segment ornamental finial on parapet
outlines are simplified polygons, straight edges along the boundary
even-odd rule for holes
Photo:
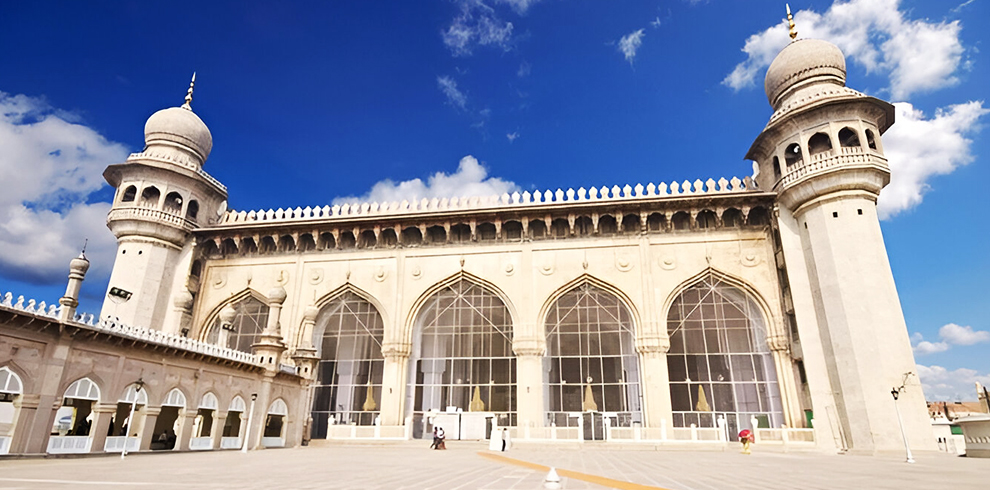
[[[796,26],[793,19],[790,8],[789,9],[789,4],[785,4],[786,9],[787,13],[787,18],[789,26],[789,35],[792,41],[796,40],[797,34]],[[190,92],[191,94],[191,87]]]
[[[181,107],[188,110],[192,110],[191,108],[191,104],[193,97],[194,84],[196,77],[196,73],[194,72],[186,95],[184,104]]]

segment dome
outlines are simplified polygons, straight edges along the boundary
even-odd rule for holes
[[[180,145],[193,151],[204,163],[212,150],[212,136],[207,126],[192,110],[180,107],[173,107],[158,111],[147,120],[145,128],[145,144],[149,146],[156,142],[167,142]]]
[[[803,39],[792,42],[779,53],[768,68],[765,80],[765,91],[771,105],[776,108],[785,93],[791,88],[808,81],[820,81],[845,85],[846,69],[844,55],[838,47],[826,41],[813,39]]]

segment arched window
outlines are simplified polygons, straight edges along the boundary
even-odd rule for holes
[[[171,192],[166,195],[166,198],[164,204],[164,210],[172,214],[180,215],[183,203],[183,198],[179,193],[175,192]]]
[[[593,223],[590,217],[586,216],[580,216],[575,219],[574,229],[576,236],[588,236],[593,234]]]
[[[413,424],[414,437],[422,437],[430,432],[432,428],[423,426],[422,419],[424,413],[431,410],[445,411],[449,406],[468,411],[485,411],[499,414],[499,426],[515,425],[516,400],[515,393],[516,368],[512,345],[512,322],[508,309],[498,296],[484,287],[465,279],[442,288],[427,299],[416,318],[409,391],[414,397],[408,405],[417,421]]]
[[[598,230],[599,234],[603,236],[607,236],[614,235],[618,233],[618,225],[616,220],[613,216],[609,215],[603,215],[599,217],[598,224]]]
[[[377,244],[377,237],[374,230],[365,230],[360,233],[358,238],[357,247],[361,249],[374,248]]]
[[[450,233],[450,241],[453,243],[466,243],[471,241],[471,230],[469,225],[461,223],[451,226]]]
[[[403,230],[401,234],[401,239],[403,246],[416,246],[421,244],[423,238],[422,233],[418,227],[408,227]]]
[[[542,239],[546,237],[547,233],[547,228],[546,223],[542,220],[534,220],[529,222],[529,226],[528,227],[531,240],[532,239]]]
[[[261,238],[259,246],[259,253],[264,254],[268,254],[276,252],[278,247],[273,236],[265,236]]]
[[[502,230],[503,235],[506,240],[521,240],[523,231],[521,222],[517,221],[508,221],[503,223]]]
[[[821,153],[831,150],[833,146],[829,137],[827,134],[820,132],[815,134],[808,140],[808,147],[810,155],[814,156]]]
[[[445,228],[442,226],[436,225],[427,228],[426,242],[429,244],[445,244],[447,240],[447,234]]]
[[[153,186],[145,187],[141,194],[141,198],[139,205],[143,207],[153,208],[157,208],[159,204],[160,192],[157,188]]]
[[[295,251],[295,243],[293,237],[290,235],[284,235],[279,238],[277,246],[277,251],[279,252],[286,253]]]
[[[352,231],[344,231],[340,232],[338,245],[340,249],[352,249],[356,247],[356,238]]]
[[[180,417],[180,412],[184,410],[186,406],[186,398],[182,391],[177,388],[173,388],[166,396],[161,405],[161,410],[156,419],[153,431],[153,441],[149,448],[153,450],[174,450],[178,437],[181,433],[183,421]]]
[[[555,238],[566,238],[569,234],[570,226],[568,220],[563,218],[557,218],[552,220],[551,225],[552,236]]]
[[[664,231],[666,227],[666,218],[664,214],[660,213],[653,213],[648,216],[647,222],[647,226],[649,231]]]
[[[58,410],[52,429],[53,434],[58,433],[58,436],[87,436],[91,435],[94,405],[101,399],[100,388],[90,378],[83,378],[71,383],[64,393],[62,405]],[[71,450],[61,452],[80,452]]]
[[[765,207],[758,206],[751,209],[748,216],[748,224],[751,226],[764,226],[769,224],[769,216]]]
[[[241,421],[241,417],[246,409],[244,400],[238,395],[233,398],[229,405],[221,436],[221,449],[233,449],[241,446],[240,442],[241,430],[242,426]]]
[[[865,129],[865,133],[869,149],[877,150],[877,146],[874,134],[871,129]]]
[[[483,241],[492,241],[496,240],[497,236],[497,231],[495,225],[492,223],[482,223],[477,226],[476,232],[478,240]]]
[[[195,200],[190,200],[188,206],[187,205],[186,219],[193,221],[197,219],[199,208],[199,203]]]
[[[723,212],[722,220],[724,227],[738,227],[742,225],[743,221],[742,212],[735,208],[730,208]]]
[[[841,147],[859,147],[860,143],[858,135],[856,131],[848,127],[844,127],[839,131],[838,136]]]
[[[382,247],[389,248],[395,248],[398,243],[398,238],[396,232],[393,228],[385,228],[380,231],[377,245]]]
[[[717,220],[716,214],[710,210],[704,210],[699,213],[696,220],[699,229],[712,229],[716,228]]]
[[[267,414],[263,432],[262,445],[266,447],[280,447],[284,446],[284,432],[286,419],[288,412],[287,406],[283,400],[280,398],[274,401],[269,407]]]
[[[628,234],[634,234],[639,233],[641,225],[641,220],[639,215],[633,214],[628,214],[623,217],[622,224],[622,229],[623,233]]]
[[[23,384],[19,376],[6,367],[2,367],[0,370],[0,393],[15,395],[20,395],[23,391]]]
[[[218,314],[207,337],[207,342],[221,345],[221,346],[245,352],[251,352],[251,345],[257,342],[257,338],[264,330],[267,324],[269,313],[269,306],[252,296],[248,296],[232,305],[237,313],[232,323],[226,332],[223,331]]]
[[[766,342],[767,324],[762,312],[754,300],[745,292],[721,280],[712,274],[681,292],[670,306],[667,322],[671,346],[667,355],[674,427],[681,427],[716,427],[718,417],[725,417],[730,437],[735,440],[740,429],[753,429],[750,419],[756,417],[761,427],[779,427],[783,421],[782,408],[774,363]]]
[[[384,332],[384,324],[380,314],[373,304],[352,292],[345,292],[322,307],[317,317],[313,335],[320,359],[317,372],[312,410],[312,439],[326,439],[328,422],[332,419],[334,424],[372,425],[380,410],[382,375],[384,362],[381,350]]]
[[[133,202],[136,197],[136,187],[133,185],[129,185],[124,191],[122,195],[121,202]]]
[[[796,143],[792,143],[786,148],[784,156],[785,156],[785,163],[788,168],[792,166],[797,165],[803,162],[803,157],[800,145]]]
[[[778,157],[774,156],[772,162],[774,177],[775,181],[780,179],[782,174]]]
[[[319,235],[319,250],[333,250],[336,246],[336,241],[332,233],[328,232],[324,232]]]
[[[674,214],[672,218],[672,225],[674,230],[690,230],[690,215],[686,212],[682,211]]]
[[[0,367],[0,455],[5,454],[9,451],[10,447],[11,438],[14,434],[14,425],[18,409],[16,408],[14,403],[23,392],[23,384],[19,376],[6,367]]]
[[[307,233],[299,236],[299,242],[297,248],[298,252],[306,252],[310,251],[315,250],[316,244],[313,238],[313,234]]]
[[[638,359],[634,344],[634,326],[628,308],[614,295],[590,284],[585,283],[558,298],[549,309],[546,319],[547,348],[544,386],[549,408],[547,425],[553,423],[558,426],[576,425],[576,419],[569,417],[569,412],[601,411],[615,413],[614,425],[623,427],[642,422]]]

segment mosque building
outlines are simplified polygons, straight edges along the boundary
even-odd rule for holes
[[[894,122],[894,106],[846,87],[845,58],[837,47],[825,41],[795,38],[766,71],[765,90],[774,113],[745,156],[759,166],[755,177],[340,205],[257,211],[227,209],[228,189],[203,170],[214,144],[209,129],[192,109],[192,86],[183,105],[155,112],[145,124],[145,149],[106,169],[104,178],[117,190],[106,222],[119,241],[107,296],[98,317],[75,312],[79,288],[89,265],[84,255],[72,261],[67,292],[57,307],[5,297],[0,306],[0,454],[261,448],[298,445],[313,439],[406,439],[427,437],[439,425],[450,439],[484,439],[505,427],[516,441],[669,444],[727,444],[748,428],[764,443],[869,453],[904,449],[899,418],[911,449],[936,448],[876,210],[877,196],[891,178],[881,136]]]

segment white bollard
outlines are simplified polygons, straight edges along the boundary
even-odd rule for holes
[[[557,490],[562,489],[561,480],[554,467],[551,467],[544,481],[544,489],[553,490]]]

